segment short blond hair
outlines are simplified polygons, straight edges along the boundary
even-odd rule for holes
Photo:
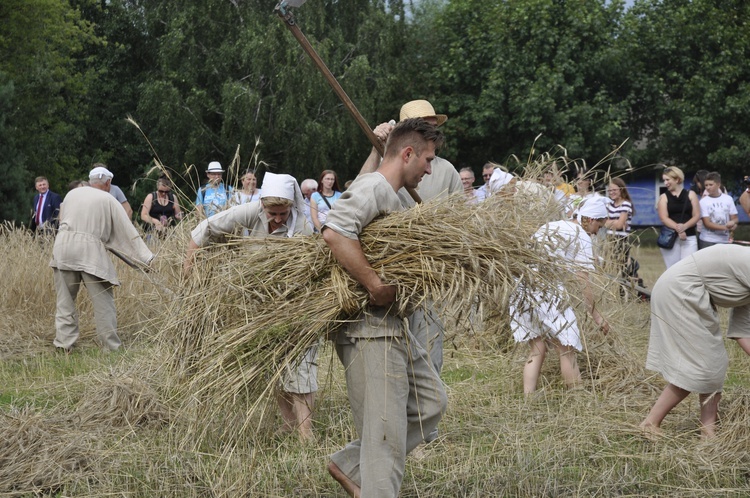
[[[662,175],[667,176],[674,180],[678,181],[678,183],[684,183],[684,175],[683,171],[679,168],[675,166],[667,166],[663,171]]]
[[[289,199],[278,197],[273,196],[269,196],[261,199],[263,207],[269,208],[274,207],[290,207],[293,205],[293,201]]]

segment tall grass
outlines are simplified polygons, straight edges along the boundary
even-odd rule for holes
[[[278,414],[272,409],[251,413],[227,413],[207,421],[184,409],[184,393],[178,392],[164,364],[174,351],[160,336],[168,325],[164,320],[178,311],[179,267],[188,223],[155,249],[159,253],[158,272],[146,276],[117,263],[122,285],[115,293],[124,351],[105,355],[96,346],[92,313],[85,290],[79,298],[82,337],[73,355],[56,355],[53,346],[55,297],[49,263],[51,243],[8,228],[0,232],[5,257],[0,261],[2,321],[0,336],[0,495],[7,496],[196,496],[345,496],[325,470],[326,457],[355,436],[340,366],[328,343],[321,354],[319,402],[315,414],[315,443],[300,443],[295,436],[276,436]],[[565,390],[554,353],[546,362],[538,393],[529,397],[522,396],[521,372],[528,350],[511,342],[503,316],[482,307],[471,312],[470,326],[448,332],[443,373],[450,402],[437,441],[418,449],[408,458],[402,497],[567,496],[744,496],[750,493],[750,363],[729,340],[730,369],[722,403],[719,436],[711,443],[698,438],[697,397],[691,396],[668,416],[663,426],[667,436],[656,442],[642,438],[637,428],[663,385],[662,379],[644,369],[649,317],[648,303],[621,298],[615,283],[601,281],[600,306],[613,324],[611,335],[603,338],[583,316],[581,321],[587,348],[579,357],[584,379],[580,388]],[[657,249],[644,246],[636,253],[649,288],[664,269]],[[219,437],[225,426],[248,423],[254,428],[241,439],[228,441]],[[196,448],[185,444],[184,433],[195,433],[196,425],[205,426],[209,436]]]

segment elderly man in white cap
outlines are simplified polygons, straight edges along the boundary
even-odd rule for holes
[[[312,229],[304,214],[304,199],[296,180],[291,175],[266,172],[261,190],[260,200],[234,206],[203,221],[192,231],[184,264],[185,273],[189,274],[193,265],[196,251],[213,240],[222,238],[239,228],[244,230],[247,236],[255,238],[276,237],[291,237],[297,235],[312,235]],[[317,345],[298,358],[293,366],[287,368],[281,382],[281,389],[277,391],[277,400],[283,420],[282,432],[290,432],[296,429],[302,439],[308,440],[312,439],[312,413],[315,395],[318,389],[317,380]]]
[[[531,349],[530,356],[523,369],[524,393],[529,394],[535,391],[547,350],[547,342],[553,343],[559,354],[561,373],[566,384],[571,388],[581,380],[575,352],[582,350],[582,343],[575,315],[569,303],[565,303],[566,290],[560,285],[554,295],[536,292],[532,289],[521,290],[519,300],[510,308],[511,326],[515,342],[529,342]],[[570,264],[571,271],[575,272],[587,311],[605,334],[609,331],[609,324],[595,308],[595,299],[589,280],[588,272],[594,269],[591,236],[598,232],[608,217],[605,198],[589,198],[579,210],[577,219],[550,222],[538,229],[533,238],[538,250],[548,251],[558,258]]]
[[[217,161],[211,161],[207,167],[206,174],[209,181],[198,190],[196,200],[196,208],[201,217],[209,217],[225,209],[229,206],[233,190],[231,186],[226,186],[223,181],[223,175],[224,171],[221,164]]]
[[[147,247],[117,200],[108,193],[114,175],[104,167],[99,166],[90,171],[89,186],[71,190],[66,196],[62,204],[59,230],[53,249],[53,258],[49,265],[54,269],[54,281],[57,294],[56,329],[55,346],[69,353],[79,336],[78,319],[75,303],[77,294],[82,284],[86,286],[93,304],[98,337],[103,347],[108,350],[117,350],[121,344],[117,331],[117,324],[113,288],[119,284],[115,269],[107,253],[108,249],[132,266],[149,264],[154,256]]]

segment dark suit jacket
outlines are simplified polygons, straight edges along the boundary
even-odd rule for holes
[[[50,226],[56,229],[59,224],[59,217],[60,207],[62,203],[62,198],[57,194],[51,191],[48,191],[42,207],[42,221],[48,221]],[[31,230],[36,230],[36,210],[40,194],[38,193],[34,196],[33,205],[33,212],[30,224]]]

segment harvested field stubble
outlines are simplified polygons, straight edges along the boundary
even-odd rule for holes
[[[315,416],[316,442],[306,444],[274,433],[278,423],[275,410],[263,410],[273,389],[277,368],[304,346],[294,343],[294,334],[310,341],[338,325],[329,318],[359,307],[366,298],[343,273],[330,270],[330,257],[319,239],[298,241],[306,254],[289,254],[289,241],[254,243],[235,241],[206,250],[191,280],[181,281],[181,263],[192,220],[188,219],[157,246],[156,272],[145,276],[116,263],[123,285],[114,292],[125,351],[107,355],[98,352],[90,306],[84,290],[80,297],[82,339],[69,357],[52,352],[54,292],[48,261],[52,248],[13,228],[0,231],[7,257],[1,260],[0,386],[0,496],[218,496],[345,496],[324,469],[327,457],[355,436],[340,365],[328,341],[320,354],[320,389]],[[496,204],[491,212],[452,210],[441,217],[428,206],[412,219],[394,217],[368,245],[385,277],[399,280],[401,293],[417,304],[423,296],[440,299],[448,339],[443,374],[450,402],[436,441],[408,457],[401,497],[560,496],[745,496],[750,494],[750,391],[750,361],[731,340],[728,344],[730,367],[721,404],[721,423],[716,441],[698,440],[698,398],[692,395],[665,419],[663,439],[649,441],[636,428],[664,385],[661,378],[643,368],[648,340],[649,304],[620,296],[619,288],[602,272],[594,277],[598,307],[611,321],[612,333],[604,338],[578,309],[586,349],[578,356],[584,378],[580,389],[564,390],[556,354],[549,354],[536,396],[522,396],[521,371],[529,350],[510,341],[505,308],[517,278],[542,274],[539,285],[549,285],[562,274],[552,265],[534,273],[527,265],[528,237],[544,219],[544,214],[506,213]],[[664,268],[657,249],[643,247],[637,252],[644,277],[651,286]],[[410,258],[427,261],[422,288],[406,265]],[[481,258],[484,250],[500,250],[509,255],[492,266]],[[408,225],[422,240],[414,241],[395,231]],[[429,237],[440,238],[447,250],[435,255]],[[265,329],[250,329],[262,314],[268,314]],[[463,231],[490,239],[477,242]],[[498,286],[485,290],[492,278]]]

